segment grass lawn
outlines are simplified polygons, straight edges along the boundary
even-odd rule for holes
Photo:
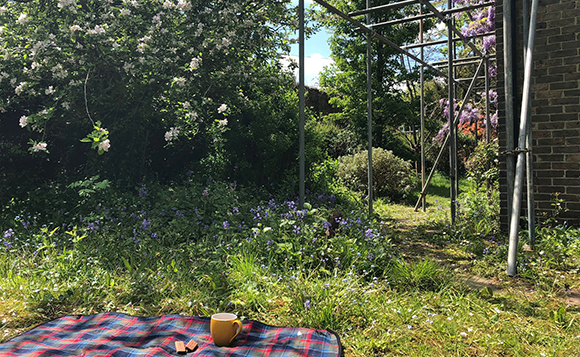
[[[534,251],[520,247],[519,276],[511,279],[505,275],[506,240],[488,225],[459,217],[456,227],[449,227],[448,185],[443,177],[436,176],[427,197],[427,212],[413,212],[414,202],[404,205],[376,201],[376,217],[369,217],[364,207],[333,206],[333,196],[310,197],[306,210],[298,210],[294,201],[257,200],[242,191],[221,183],[152,189],[139,197],[114,199],[92,196],[89,201],[95,203],[82,218],[74,212],[59,211],[60,222],[46,214],[35,216],[23,214],[6,221],[0,256],[0,314],[2,341],[60,315],[118,311],[136,315],[183,314],[206,316],[225,311],[270,324],[331,329],[340,334],[347,356],[574,356],[580,352],[578,253],[579,230],[561,226],[539,228],[538,245]],[[329,227],[328,217],[341,211],[337,227]],[[461,189],[474,197],[464,180]]]

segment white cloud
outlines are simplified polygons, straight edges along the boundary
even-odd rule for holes
[[[325,66],[329,66],[333,63],[332,59],[323,57],[322,54],[314,53],[309,56],[305,57],[305,85],[313,87],[318,87],[318,77],[319,73],[323,70]],[[282,63],[288,66],[291,61],[298,64],[299,60],[298,56],[283,56]],[[298,80],[299,73],[299,69],[297,67],[294,72],[296,80]]]

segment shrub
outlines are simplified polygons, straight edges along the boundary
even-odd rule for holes
[[[383,197],[387,197],[395,201],[405,198],[410,192],[414,186],[415,181],[411,163],[396,156],[390,151],[378,147],[373,150],[373,191],[376,196]],[[338,172],[339,178],[346,185],[352,189],[364,192],[367,192],[368,172],[368,151],[366,150],[353,155],[346,156],[339,158],[339,167]]]
[[[476,185],[480,186],[484,185],[496,187],[499,179],[498,154],[499,148],[497,139],[495,139],[488,144],[481,142],[478,144],[474,151],[465,162],[465,166],[468,171],[468,177],[475,181]]]
[[[362,149],[356,133],[350,127],[342,127],[336,122],[328,119],[322,122],[314,122],[309,126],[321,135],[329,157],[336,158],[347,155],[351,155]]]

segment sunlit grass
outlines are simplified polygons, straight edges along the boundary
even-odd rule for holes
[[[395,204],[380,198],[374,203],[375,210],[384,218],[389,218],[403,223],[408,222],[413,224],[432,225],[444,225],[449,223],[450,219],[450,204],[449,179],[443,175],[436,173],[431,180],[427,190],[426,199],[425,210],[423,210],[422,203],[418,204],[417,211],[414,209],[420,196],[421,189],[420,185],[414,191],[406,204]],[[460,189],[466,188],[467,183],[465,179],[460,179]]]
[[[148,316],[173,313],[204,316],[220,311],[231,311],[244,318],[281,326],[299,326],[334,330],[340,335],[348,356],[402,355],[407,356],[542,356],[572,356],[580,343],[579,308],[567,302],[568,289],[578,289],[578,230],[564,227],[542,230],[536,252],[522,252],[519,278],[508,278],[504,272],[505,246],[501,237],[480,234],[477,229],[449,229],[445,178],[437,175],[429,195],[427,212],[413,212],[413,206],[376,201],[377,219],[368,218],[365,207],[320,205],[309,206],[308,212],[298,210],[294,202],[240,202],[241,193],[212,185],[210,199],[198,194],[204,190],[196,187],[149,193],[155,200],[143,196],[131,203],[115,200],[116,206],[94,209],[92,219],[81,222],[76,216],[63,228],[62,222],[45,227],[40,218],[26,227],[27,218],[19,217],[9,229],[2,227],[4,247],[0,254],[0,310],[2,341],[62,314],[90,314],[109,310]],[[337,209],[343,214],[334,235],[327,236],[328,217]],[[466,280],[475,273],[488,279],[477,287]],[[177,197],[188,199],[183,205]],[[95,200],[103,205],[108,200]]]

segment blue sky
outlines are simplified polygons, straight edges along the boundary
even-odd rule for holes
[[[327,41],[330,35],[325,29],[322,29],[305,41],[305,69],[306,85],[311,86],[317,86],[318,80],[318,74],[325,66],[329,65],[333,62],[330,58],[330,49]],[[294,61],[298,62],[299,50],[298,44],[294,44],[291,49],[290,56]],[[305,6],[308,7],[312,4],[313,0],[305,0]],[[299,0],[292,0],[293,5],[297,5]],[[298,75],[298,71],[295,72],[296,78]]]

